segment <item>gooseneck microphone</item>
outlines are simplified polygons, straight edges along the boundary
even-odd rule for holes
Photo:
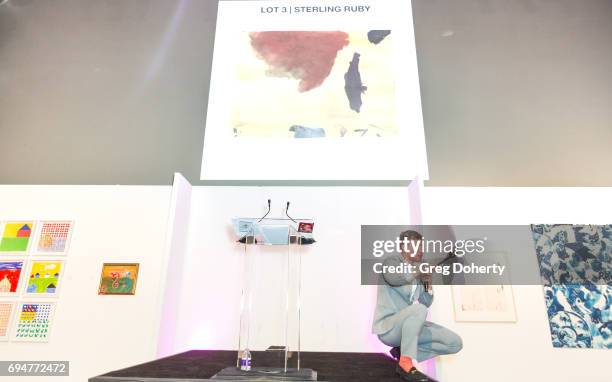
[[[260,222],[270,213],[271,209],[271,199],[268,199],[268,209],[264,216],[259,219],[258,222]]]
[[[290,204],[289,200],[288,202],[287,200],[286,209],[286,215],[289,219],[295,223],[297,223],[297,221],[292,218],[288,213],[289,208]]]

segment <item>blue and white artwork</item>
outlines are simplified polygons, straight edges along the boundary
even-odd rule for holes
[[[553,346],[560,348],[589,348],[612,349],[612,288],[611,279],[612,257],[612,225],[535,225],[531,227],[544,290]]]

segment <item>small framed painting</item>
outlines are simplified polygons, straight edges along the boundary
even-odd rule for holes
[[[67,253],[72,233],[74,223],[71,221],[43,221],[38,224],[37,242],[34,248],[35,253],[43,255],[64,255]]]
[[[26,285],[25,296],[30,297],[56,297],[58,294],[60,285],[63,279],[65,271],[65,261],[52,259],[50,260],[32,260],[27,275],[28,279],[24,282]]]
[[[29,248],[35,223],[34,221],[8,221],[3,225],[0,240],[0,254],[11,253],[17,253],[26,254]]]
[[[15,303],[11,302],[0,302],[0,341],[7,341],[9,337],[9,333],[11,322],[13,315]]]
[[[18,305],[16,321],[14,328],[13,341],[33,342],[48,342],[50,332],[50,328],[55,310],[56,303],[36,302],[25,302]]]
[[[139,263],[103,263],[98,295],[134,295],[135,293],[138,276],[139,267]]]
[[[0,259],[0,296],[16,296],[19,294],[22,277],[25,272],[25,260],[21,259],[12,259],[8,260]]]

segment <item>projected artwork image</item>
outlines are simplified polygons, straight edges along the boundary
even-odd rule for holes
[[[395,109],[395,89],[392,64],[392,34],[390,30],[348,31],[263,31],[242,33],[235,43],[236,65],[232,125],[234,137],[261,137],[272,138],[387,137],[396,135],[398,131]]]
[[[18,287],[21,276],[23,270],[24,262],[23,260],[12,260],[10,261],[0,261],[0,296],[6,296],[17,295],[19,290]]]
[[[57,295],[57,291],[62,278],[63,277],[64,265],[63,261],[52,261],[37,260],[32,262],[28,278],[26,290],[26,294],[41,296],[53,296]]]
[[[134,295],[138,276],[139,264],[106,263],[103,266],[99,288],[99,295]]]
[[[612,272],[612,225],[533,225],[532,231],[543,284],[552,342],[554,347],[563,348],[587,348],[612,349],[612,287],[610,283]]]
[[[9,330],[14,307],[14,304],[9,302],[0,302],[0,341],[8,339],[9,334]]]
[[[55,303],[24,303],[19,305],[18,313],[18,317],[15,328],[15,334],[13,339],[16,341],[26,341],[45,342],[48,340],[52,316],[55,307]]]
[[[31,238],[34,222],[31,221],[27,222],[7,222],[4,227],[0,241],[0,252],[26,252]]]
[[[48,254],[62,254],[66,253],[72,227],[72,222],[68,221],[61,221],[56,222],[43,222],[39,224],[40,232],[38,239],[38,243],[36,248],[37,252]]]

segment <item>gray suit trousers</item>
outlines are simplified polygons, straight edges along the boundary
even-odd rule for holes
[[[384,319],[392,322],[392,329],[385,333],[378,335],[379,339],[388,346],[394,347],[401,346],[401,355],[409,357],[419,362],[432,358],[439,355],[452,354],[459,352],[462,348],[462,340],[456,333],[446,328],[426,320],[427,312],[427,307],[420,304],[414,304],[408,306],[395,314]]]

